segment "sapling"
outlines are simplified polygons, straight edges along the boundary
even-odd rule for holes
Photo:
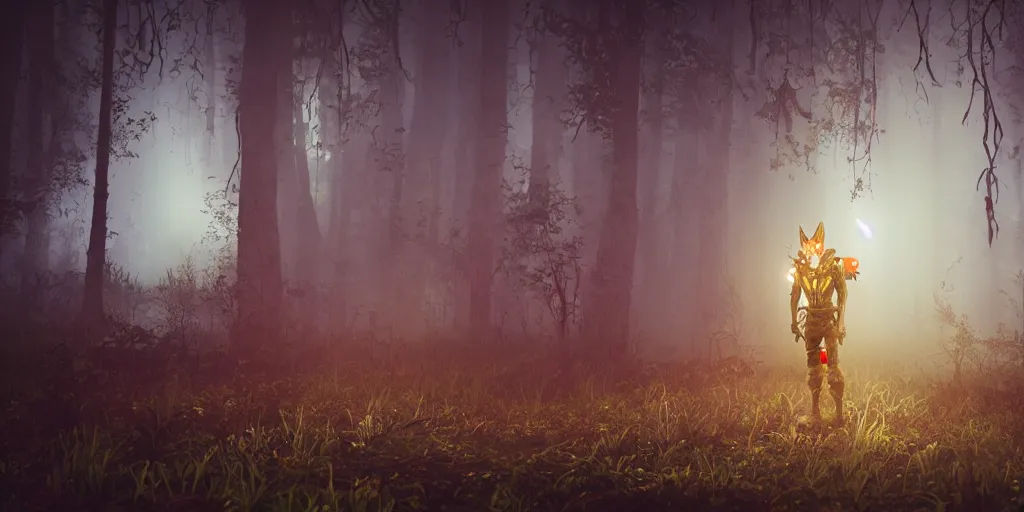
[[[570,324],[578,321],[580,290],[582,237],[576,234],[578,227],[575,216],[579,214],[574,198],[568,197],[558,184],[549,184],[547,194],[530,193],[526,190],[506,186],[507,208],[505,220],[505,241],[498,268],[515,282],[538,297],[545,305],[557,328],[559,346],[566,349]]]

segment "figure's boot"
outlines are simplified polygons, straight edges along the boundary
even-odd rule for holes
[[[844,376],[841,370],[838,366],[830,366],[828,374],[828,382],[831,395],[835,403],[835,408],[836,412],[835,423],[837,426],[841,426],[845,423],[844,402],[845,381]]]
[[[811,415],[814,420],[821,420],[820,405],[820,397],[822,385],[824,369],[820,363],[808,368],[808,384],[811,394]]]

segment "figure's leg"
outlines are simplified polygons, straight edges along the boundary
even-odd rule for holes
[[[809,333],[805,338],[805,344],[808,368],[807,381],[811,394],[811,414],[816,419],[820,419],[820,395],[823,381],[824,373],[820,358],[820,349],[822,340],[822,336]]]
[[[842,425],[845,419],[843,403],[844,399],[845,383],[845,379],[839,364],[839,346],[837,337],[833,334],[829,334],[825,340],[825,345],[828,356],[828,372],[827,379],[831,395],[835,403],[836,411],[836,416],[835,421],[838,425]]]

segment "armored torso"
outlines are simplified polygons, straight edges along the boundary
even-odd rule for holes
[[[815,313],[834,313],[833,296],[836,290],[837,282],[845,280],[846,274],[842,260],[835,257],[835,249],[826,249],[819,259],[818,265],[812,266],[809,259],[801,253],[794,260],[794,278],[800,287],[807,304],[807,310],[813,317]]]

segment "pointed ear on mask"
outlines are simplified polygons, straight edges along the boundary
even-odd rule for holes
[[[819,243],[824,244],[825,236],[824,226],[823,222],[819,222],[813,237],[814,240]]]
[[[802,245],[806,244],[809,240],[801,226],[800,228],[799,226],[799,233],[800,241],[801,245]]]

